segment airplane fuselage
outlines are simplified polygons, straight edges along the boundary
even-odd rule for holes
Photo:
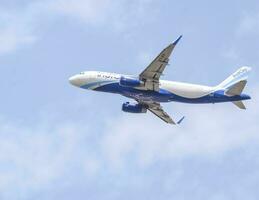
[[[70,83],[76,86],[84,89],[88,89],[96,91],[106,92],[120,94],[127,97],[140,101],[159,102],[171,102],[171,101],[187,103],[212,103],[229,102],[250,99],[249,95],[243,94],[231,96],[226,95],[224,90],[221,90],[220,88],[201,85],[178,82],[163,80],[159,80],[159,90],[156,91],[152,90],[147,90],[143,87],[134,87],[122,86],[120,83],[121,77],[128,77],[138,79],[138,77],[113,73],[92,71],[87,71],[73,76],[69,79]]]
[[[123,75],[114,73],[91,71],[81,73],[71,77],[69,80],[72,85],[85,89],[89,89],[97,91],[119,94],[133,99],[137,101],[137,103],[131,103],[127,102],[122,104],[122,111],[132,113],[146,113],[148,110],[155,115],[167,123],[174,124],[180,124],[184,118],[184,116],[176,122],[166,113],[160,103],[169,102],[177,102],[198,104],[199,103],[210,103],[231,102],[241,109],[247,109],[243,103],[242,100],[250,99],[250,97],[242,92],[247,82],[248,74],[251,68],[244,66],[239,69],[222,82],[216,86],[212,87],[201,85],[161,80],[160,78],[169,62],[169,57],[182,36],[179,36],[174,42],[170,44],[164,49],[158,55],[138,76]]]

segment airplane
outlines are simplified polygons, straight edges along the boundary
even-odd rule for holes
[[[183,121],[184,117],[176,122],[163,110],[161,103],[170,102],[177,102],[197,104],[231,102],[241,109],[246,109],[242,101],[245,100],[252,99],[249,95],[242,93],[243,90],[247,82],[248,75],[251,68],[244,66],[239,69],[218,85],[212,87],[208,86],[164,80],[160,80],[161,77],[165,68],[169,63],[169,57],[182,36],[179,36],[177,40],[168,46],[137,76],[117,74],[117,73],[100,72],[96,71],[84,71],[69,78],[69,82],[73,85],[84,89],[119,94],[137,101],[134,103],[127,102],[122,104],[122,111],[133,113],[146,113],[148,110],[167,123],[172,124],[179,124]]]

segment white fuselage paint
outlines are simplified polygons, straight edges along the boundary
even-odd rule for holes
[[[90,86],[86,89],[94,89],[106,84],[114,82],[119,82],[121,76],[130,76],[128,75],[124,75],[113,73],[104,72],[90,71],[86,71],[71,77],[69,80],[71,84],[76,85],[74,86],[82,87],[88,85]],[[215,87],[204,86],[202,85],[193,84],[178,82],[162,80],[159,81],[160,88],[166,90],[179,96],[192,99],[202,97],[209,94],[215,90]],[[135,88],[138,89],[142,89],[140,88]]]

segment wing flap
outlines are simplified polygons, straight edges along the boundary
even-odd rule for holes
[[[164,121],[167,123],[172,124],[176,124],[168,114],[160,108],[160,109],[149,108],[148,110]]]
[[[137,101],[141,104],[142,104],[146,105],[148,110],[167,123],[172,124],[176,124],[172,118],[165,112],[160,104],[156,102],[143,102]]]

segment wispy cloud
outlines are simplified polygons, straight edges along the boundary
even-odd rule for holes
[[[98,164],[89,152],[79,153],[83,148],[79,146],[81,141],[90,136],[86,126],[81,126],[80,124],[70,123],[46,125],[46,122],[39,122],[36,126],[24,127],[18,123],[14,124],[2,119],[0,122],[0,161],[1,165],[0,170],[0,189],[1,199],[26,199],[39,190],[43,190],[52,186],[63,177],[68,175],[74,170],[73,163],[77,163],[79,160],[82,165],[76,167],[85,177],[92,176],[98,168]]]
[[[70,0],[58,0],[54,1],[50,1],[46,4],[49,10],[55,13],[61,14],[67,17],[70,17],[80,21],[84,23],[90,24],[94,24],[99,23],[106,19],[107,12],[109,12],[110,6],[111,8],[113,4],[112,1],[106,0],[99,0],[95,1],[85,0],[78,0],[74,1]]]
[[[246,145],[250,142],[258,139],[257,128],[258,108],[256,101],[259,97],[254,90],[252,96],[254,100],[249,106],[247,111],[239,110],[230,104],[209,105],[209,106],[204,105],[194,106],[190,109],[179,109],[172,104],[173,108],[170,113],[190,113],[183,125],[176,127],[168,126],[154,117],[154,119],[138,116],[126,116],[122,119],[118,119],[112,122],[107,129],[108,131],[102,141],[104,152],[107,158],[116,166],[121,167],[124,162],[124,158],[133,153],[138,161],[140,165],[148,165],[159,160],[165,160],[175,158],[184,158],[194,156],[213,157]]]
[[[51,1],[47,4],[48,10],[67,17],[78,20],[79,22],[96,26],[106,27],[104,28],[107,30],[119,32],[131,32],[137,26],[147,22],[152,19],[145,18],[145,12],[156,0],[131,0],[133,1],[125,0],[120,1],[118,0],[99,0],[95,1],[87,0],[74,0],[76,1],[68,0],[59,0],[55,1]],[[153,16],[155,13],[153,9]]]
[[[106,30],[124,32],[126,30],[128,35],[134,27],[148,20],[143,18],[145,9],[147,7],[153,2],[151,1],[142,1],[136,0],[130,1],[126,0],[122,1],[102,0],[93,1],[89,0],[57,0],[51,1],[47,1],[34,1],[27,3],[24,7],[11,9],[10,8],[1,10],[0,19],[0,54],[11,52],[22,46],[34,43],[39,36],[37,34],[35,30],[37,29],[37,32],[42,31],[38,25],[41,21],[46,21],[51,24],[54,19],[50,20],[50,15],[54,18],[59,18],[63,17],[70,18],[79,24],[92,25],[92,27],[104,27]]]
[[[25,17],[26,13],[23,13],[11,11],[1,10],[0,19],[0,54],[3,54],[11,52],[15,50],[20,46],[31,44],[36,41],[36,37],[32,32],[32,28],[28,19]]]
[[[244,13],[240,21],[239,25],[237,29],[237,35],[239,36],[259,34],[259,13],[257,12],[255,13]]]
[[[198,157],[210,160],[233,150],[244,147],[257,141],[259,137],[257,133],[258,106],[257,101],[259,97],[256,88],[251,93],[254,100],[248,104],[248,111],[239,110],[230,104],[223,104],[211,106],[202,105],[182,107],[172,103],[172,109],[166,106],[168,112],[175,116],[173,113],[189,113],[187,118],[181,126],[172,126],[166,124],[151,114],[143,115],[123,114],[123,116],[109,118],[104,128],[105,132],[99,133],[98,141],[94,139],[96,134],[95,127],[71,120],[56,123],[55,119],[49,120],[48,115],[42,120],[38,121],[32,126],[25,126],[21,123],[1,118],[0,123],[0,192],[3,199],[16,199],[20,197],[27,199],[37,192],[49,189],[58,183],[62,188],[62,184],[69,185],[71,180],[67,177],[85,177],[86,181],[90,179],[98,180],[103,173],[107,174],[128,170],[129,161],[135,167],[144,169],[162,161],[183,160],[192,157]]]

